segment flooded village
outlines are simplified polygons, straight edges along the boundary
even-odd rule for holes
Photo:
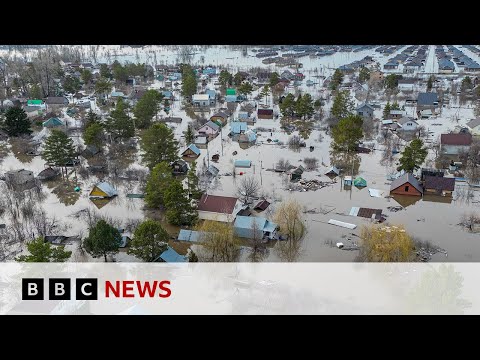
[[[340,262],[361,261],[477,261],[480,257],[480,140],[480,47],[471,45],[267,46],[68,46],[0,46],[0,261],[115,261],[119,262],[258,261]]]

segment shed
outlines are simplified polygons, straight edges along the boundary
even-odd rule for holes
[[[236,90],[233,88],[228,88],[226,91],[226,95],[236,95]]]
[[[366,180],[361,177],[357,177],[354,181],[354,183],[353,181],[354,186],[359,187],[366,187],[367,185],[367,184]]]
[[[243,143],[255,143],[257,139],[257,135],[254,131],[250,129],[251,130],[247,130],[244,134],[240,134],[238,137],[238,142]]]
[[[180,160],[176,160],[169,165],[172,167],[172,171],[174,175],[178,175],[185,174],[188,172],[189,168],[187,162],[183,160],[179,159]]]
[[[115,196],[119,194],[118,193],[116,189],[110,184],[106,182],[100,182],[94,186],[89,195],[90,198],[110,198]]]
[[[225,101],[228,103],[233,103],[237,102],[237,95],[226,95],[225,97]]]
[[[180,229],[180,231],[177,238],[177,241],[195,242],[196,243],[201,241],[201,236],[206,232],[192,230]]]
[[[216,176],[219,174],[219,169],[217,168],[213,165],[209,165],[207,168],[206,172],[210,175],[215,177]]]
[[[325,175],[330,176],[338,176],[340,172],[335,166],[332,166],[325,174]]]
[[[344,185],[347,186],[351,186],[353,181],[353,177],[351,176],[345,176],[344,179]]]
[[[270,204],[271,203],[266,200],[261,200],[254,206],[254,210],[261,211],[263,211],[267,209]]]
[[[251,166],[251,161],[249,160],[235,160],[234,165],[237,168],[250,168]]]

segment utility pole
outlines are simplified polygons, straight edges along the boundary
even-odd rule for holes
[[[262,172],[262,167],[263,161],[261,160],[260,175],[261,181],[261,185],[263,185]]]

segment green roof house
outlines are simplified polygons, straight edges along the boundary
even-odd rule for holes
[[[33,99],[31,100],[27,100],[27,106],[41,106],[43,105],[43,101],[41,100]]]
[[[236,90],[232,88],[228,88],[226,91],[226,95],[236,95]]]
[[[57,117],[53,117],[43,122],[43,127],[52,128],[63,126],[65,125],[62,120],[58,119]]]

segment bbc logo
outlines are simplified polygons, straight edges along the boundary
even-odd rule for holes
[[[80,279],[75,279],[75,290],[76,300],[98,300],[98,279],[94,278],[82,278]],[[71,300],[71,279],[67,278],[50,278],[48,281],[49,288],[48,295],[49,295],[48,300]],[[24,278],[22,281],[22,300],[44,300],[44,294],[45,290],[43,278]]]

